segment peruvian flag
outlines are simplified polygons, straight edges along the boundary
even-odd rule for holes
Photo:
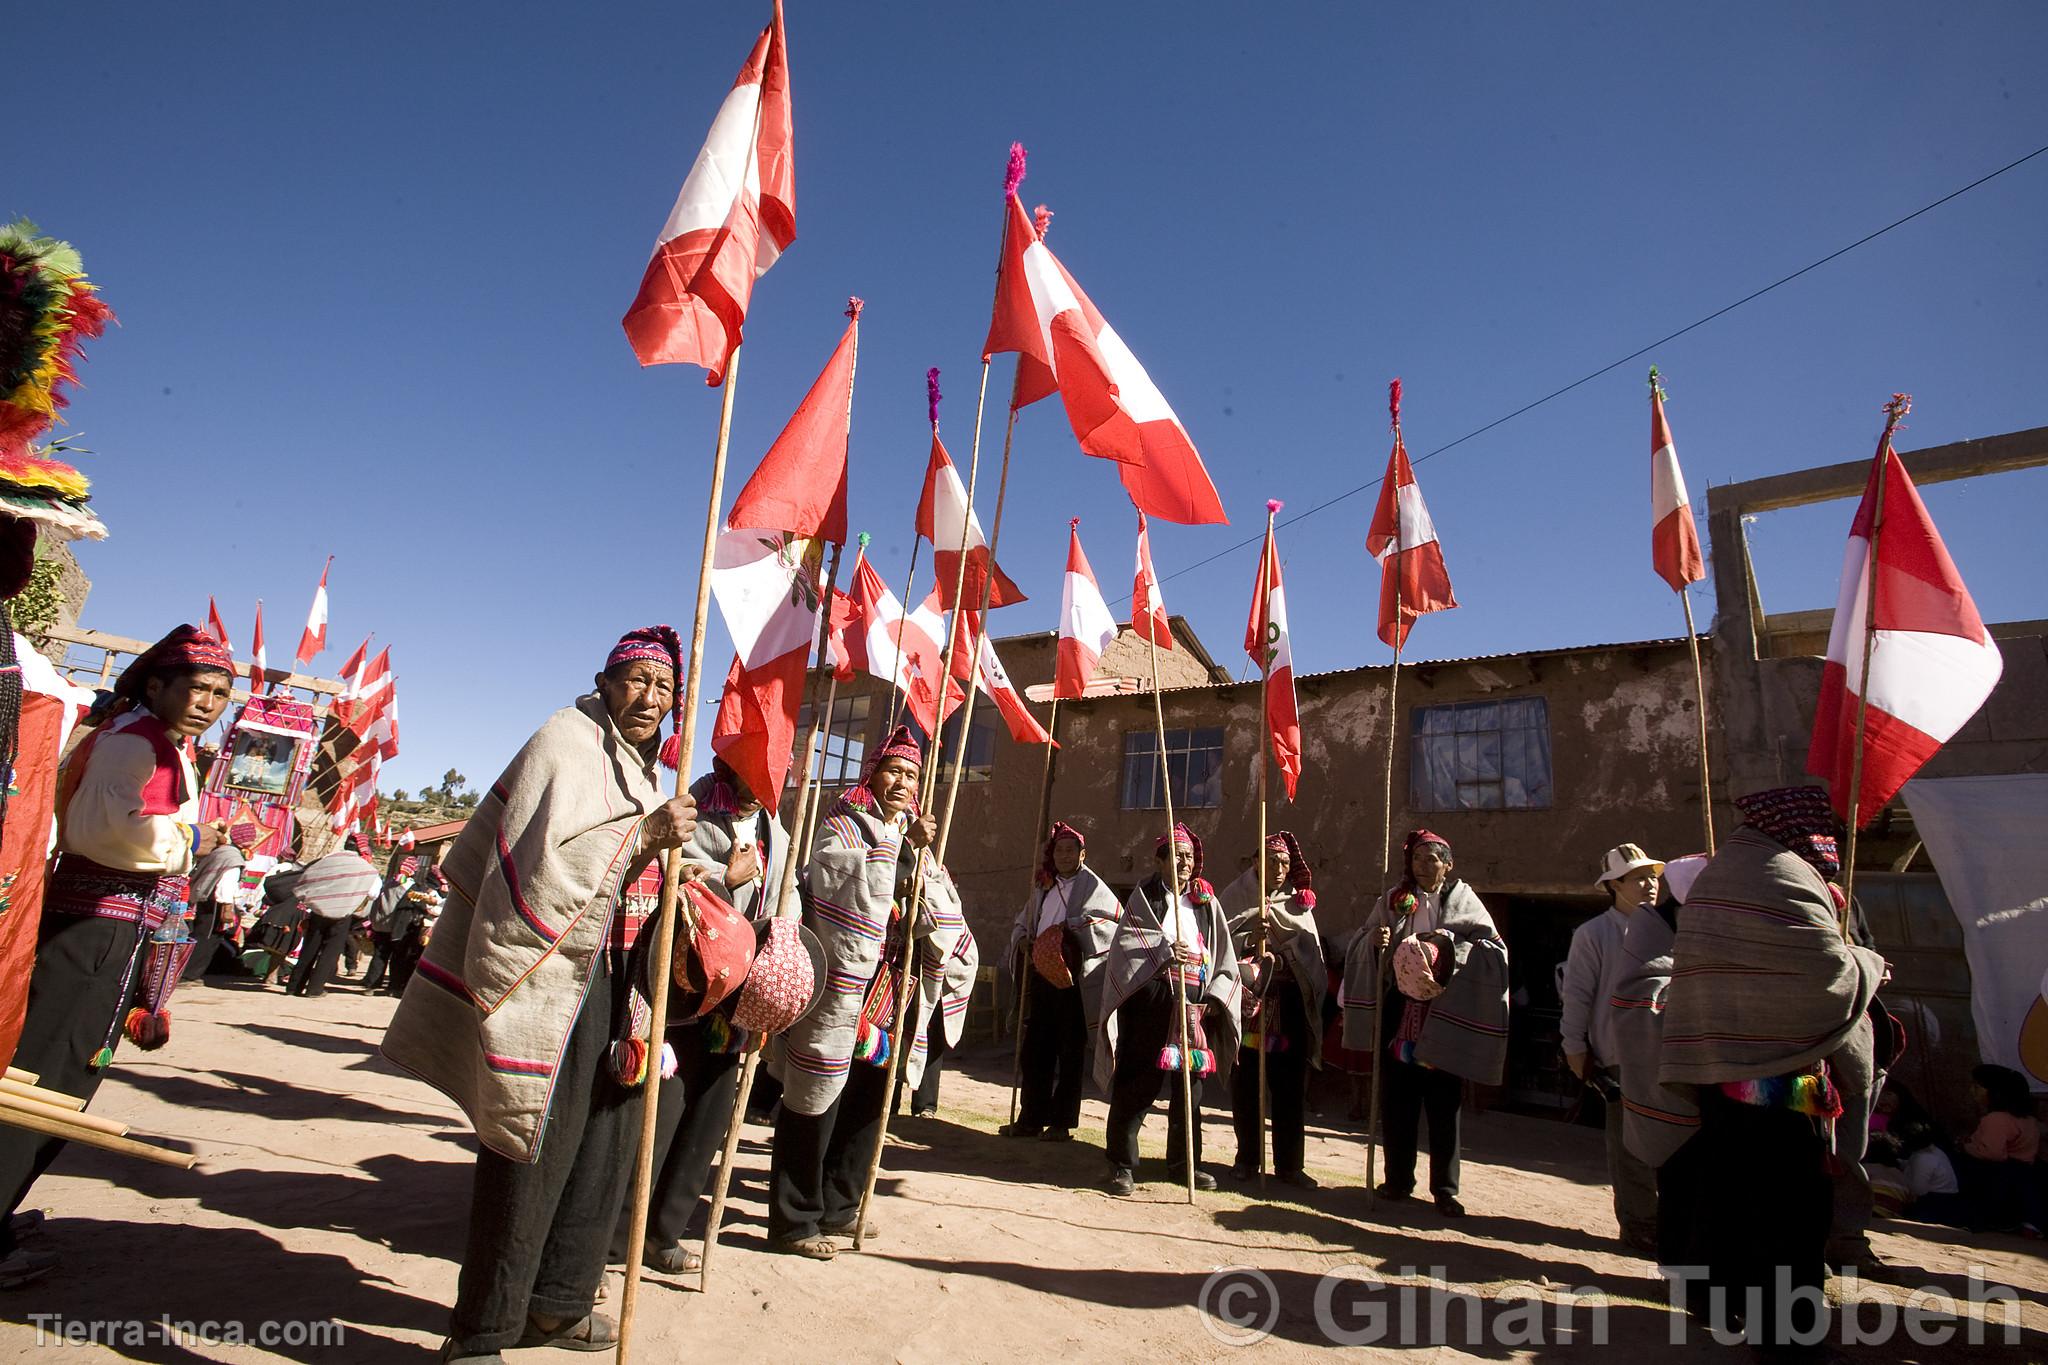
[[[1653,375],[1651,405],[1653,532],[1653,567],[1675,592],[1705,577],[1702,552],[1685,485],[1663,409],[1663,394]]]
[[[343,690],[336,702],[351,701],[360,696],[366,664],[368,636],[344,663],[339,675],[343,683]]]
[[[1046,245],[1019,201],[1012,184],[997,293],[983,357],[1002,352],[1018,352],[1020,362],[1012,407],[1020,407],[1058,391],[1083,452],[1116,461],[1127,492],[1138,510],[1183,524],[1227,524],[1221,501],[1186,431],[1141,364]],[[1013,149],[1013,176],[1021,178],[1021,149]]]
[[[264,675],[268,669],[262,618],[262,603],[260,598],[256,605],[250,680],[250,688],[252,695],[262,692],[266,686]]]
[[[346,686],[342,696],[336,703],[341,721],[362,737],[387,703],[393,685],[388,646],[365,665],[361,665],[352,673],[345,673]]]
[[[1856,807],[1858,828],[1868,824],[1931,756],[1979,710],[2002,674],[2002,659],[1887,433],[1880,443],[1866,490],[1852,525],[1822,679],[1806,770],[1829,781],[1835,810],[1848,818],[1859,698],[1867,693],[1863,763]],[[1870,570],[1879,470],[1885,470],[1882,522],[1877,535],[1874,598]],[[1874,628],[1867,690],[1863,676],[1865,634]]]
[[[871,564],[862,557],[856,566],[851,592],[836,593],[831,640],[834,670],[841,681],[850,681],[857,671],[879,678],[904,693],[909,712],[926,735],[937,732],[944,625],[936,594],[930,594],[917,612],[907,614]]]
[[[1134,582],[1132,628],[1139,637],[1170,651],[1173,647],[1170,623],[1149,551],[1149,537],[1145,513],[1141,510],[1138,517],[1139,525],[1136,553],[1136,569]]]
[[[1026,600],[1025,596],[995,563],[958,472],[934,429],[927,472],[916,516],[916,532],[933,546],[937,587],[946,610],[959,606],[954,597],[956,583],[969,609],[979,609],[985,582],[989,593],[987,604],[991,609]],[[964,540],[966,547],[964,581],[961,548]]]
[[[1070,521],[1070,546],[1064,578],[1058,637],[1054,698],[1072,699],[1082,697],[1104,651],[1117,635],[1118,627],[1106,605],[1078,538],[1078,517]]]
[[[712,747],[763,801],[774,802],[787,776],[805,678],[824,603],[820,569],[825,542],[843,543],[846,532],[845,494],[852,354],[858,324],[856,315],[821,375],[734,502],[716,546],[710,585],[737,651],[713,728]]]
[[[328,622],[328,606],[327,579],[333,558],[330,554],[323,569],[302,635],[295,654],[295,664],[305,665],[325,648]]]
[[[417,841],[413,829],[409,826],[399,836],[397,845],[401,850],[410,851],[416,847]]]
[[[644,274],[639,291],[622,322],[640,364],[687,363],[705,367],[711,386],[722,383],[731,352],[738,347],[753,284],[794,239],[793,128],[782,4],[777,0],[772,21],[757,41],[715,118],[708,138],[688,174]]]
[[[218,612],[214,598],[209,595],[208,630],[226,651],[232,654],[232,646],[227,630]]]
[[[1267,720],[1275,761],[1282,773],[1287,796],[1292,801],[1302,766],[1301,736],[1292,670],[1291,650],[1282,573],[1270,521],[1258,571],[1244,646],[1253,663],[1260,667],[1267,679]],[[1277,511],[1278,503],[1268,505]]]
[[[1032,714],[1004,668],[985,629],[979,627],[974,631],[978,642],[978,667],[976,682],[982,692],[994,701],[1013,740],[1021,744],[1057,744]]]
[[[1456,607],[1437,533],[1413,473],[1399,428],[1366,540],[1367,551],[1381,563],[1382,580],[1378,635],[1386,643],[1400,650],[1418,615]]]

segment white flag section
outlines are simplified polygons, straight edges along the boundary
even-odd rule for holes
[[[984,630],[978,638],[979,667],[976,680],[981,691],[995,702],[1013,739],[1023,744],[1052,742],[1049,735],[1030,712],[997,655],[990,637]]]
[[[742,529],[722,531],[717,543],[712,574],[712,591],[744,669],[752,670],[793,651],[808,648],[816,633],[820,606],[819,567],[823,543],[781,532]]]
[[[2021,1071],[2036,1092],[2048,1092],[2048,839],[2048,774],[2017,774],[1909,780],[1902,794],[1961,927],[1972,983],[1972,1011],[1982,1059]]]

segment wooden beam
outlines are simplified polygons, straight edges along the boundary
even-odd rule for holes
[[[1868,482],[1871,460],[1867,458],[1708,488],[1709,511],[1731,510],[1740,513],[1755,513],[1859,496]],[[1903,463],[1917,486],[2048,465],[2048,426],[1966,441],[1899,454]]]
[[[139,655],[150,647],[153,642],[77,627],[53,627],[41,634],[40,638],[105,651],[110,661],[114,654]],[[300,674],[282,669],[269,668],[264,671],[264,678],[274,686],[281,683],[326,697],[338,696],[346,689],[341,681]],[[246,679],[250,666],[249,661],[236,660],[237,679]],[[233,700],[246,701],[249,695],[246,690],[236,689]],[[106,680],[108,671],[102,670],[102,682]]]

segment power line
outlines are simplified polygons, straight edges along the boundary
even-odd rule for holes
[[[1412,460],[1416,464],[1432,459],[1558,398],[1705,325],[1857,249],[2048,152],[2046,144],[1880,228],[1632,352]],[[1384,477],[1376,477],[1276,523],[1288,527],[1381,485]],[[1263,533],[1225,547],[1188,565],[1160,576],[1162,582],[1187,574],[1238,551],[1263,543]],[[1130,601],[1128,593],[1115,601]]]

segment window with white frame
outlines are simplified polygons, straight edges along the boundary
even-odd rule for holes
[[[859,781],[864,765],[871,697],[835,697],[828,722],[821,731],[815,768],[821,783],[826,786],[847,786]],[[809,733],[814,708],[807,703],[800,708],[796,732],[800,739]],[[792,765],[788,784],[794,786],[800,772],[799,765]]]
[[[1173,729],[1166,730],[1165,784],[1161,780],[1159,734],[1155,728],[1125,733],[1121,807],[1128,810],[1163,809],[1165,795],[1170,791],[1174,809],[1219,808],[1222,794],[1223,730],[1219,728]]]

